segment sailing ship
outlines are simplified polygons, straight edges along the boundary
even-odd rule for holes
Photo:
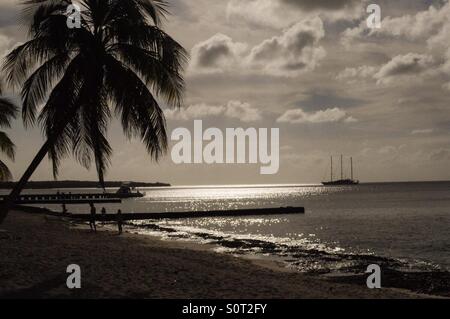
[[[341,155],[340,163],[341,169],[341,178],[338,180],[334,180],[333,171],[333,158],[331,155],[331,177],[330,181],[326,182],[322,182],[323,185],[328,186],[333,186],[352,185],[358,185],[359,181],[358,180],[354,180],[353,175],[353,158],[350,158],[351,172],[351,177],[350,179],[346,179],[344,178],[343,167],[343,156]]]

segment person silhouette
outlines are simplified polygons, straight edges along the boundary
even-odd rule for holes
[[[120,208],[117,213],[117,219],[119,235],[121,235],[123,230],[122,227],[123,221],[122,216],[122,212]]]
[[[104,226],[106,219],[106,212],[107,214],[105,207],[102,207],[101,211],[102,217],[102,223]]]
[[[96,217],[96,209],[93,203],[91,201],[90,206],[90,228],[96,232],[96,225],[95,221]]]

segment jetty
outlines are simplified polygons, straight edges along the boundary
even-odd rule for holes
[[[120,216],[122,221],[145,220],[179,219],[192,218],[219,217],[258,216],[267,216],[305,214],[305,207],[280,207],[278,208],[259,208],[251,209],[229,210],[194,211],[190,212],[172,212],[150,213],[124,213]],[[91,216],[87,214],[60,213],[44,208],[31,207],[20,205],[16,205],[17,209],[33,214],[46,215],[58,217],[62,217],[82,221],[88,221]],[[117,214],[96,214],[96,221],[100,221],[113,222],[117,221]]]
[[[134,220],[150,220],[173,219],[216,217],[251,216],[283,215],[296,214],[305,214],[304,207],[290,207],[264,208],[256,208],[229,210],[184,211],[178,212],[135,213],[128,213],[124,212],[121,219],[125,221]],[[121,203],[123,199],[127,198],[144,196],[144,194],[138,192],[134,193],[127,191],[121,192],[120,190],[115,193],[79,193],[33,194],[21,194],[15,202],[15,205],[25,208],[24,205],[37,204],[55,204],[64,205],[84,204]],[[41,214],[64,217],[76,220],[89,220],[91,215],[87,213],[77,214],[67,212],[58,213],[45,208],[38,209],[34,208],[30,209],[26,208],[27,212],[34,212]],[[96,214],[96,220],[101,221],[117,221],[117,215],[115,214]],[[6,196],[0,196],[0,201],[5,200]]]
[[[305,210],[304,207],[281,207],[277,208],[263,208],[249,209],[227,210],[194,211],[192,212],[174,212],[152,213],[122,213],[122,221],[141,220],[150,220],[173,219],[199,218],[212,217],[258,216],[279,215],[283,215],[304,214]],[[104,214],[106,215],[97,214],[96,220],[101,221],[117,221],[117,214]],[[89,220],[90,215],[86,214],[67,214],[67,217],[80,220]]]

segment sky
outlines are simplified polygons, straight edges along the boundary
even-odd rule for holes
[[[184,127],[192,129],[194,120],[203,120],[203,128],[280,128],[280,166],[277,175],[260,175],[260,164],[174,164],[169,153],[157,163],[151,161],[140,141],[128,141],[123,135],[119,124],[113,119],[108,135],[114,150],[111,166],[107,175],[107,180],[162,181],[175,185],[305,183],[316,183],[328,179],[330,155],[353,157],[355,176],[363,182],[439,180],[450,180],[450,5],[448,1],[399,0],[395,1],[321,0],[170,0],[171,14],[164,23],[164,29],[190,52],[190,61],[185,71],[187,87],[184,105],[180,110],[166,109],[169,136],[174,129]],[[19,118],[7,132],[17,145],[16,162],[8,162],[15,178],[19,178],[44,141],[39,127],[25,130]],[[20,7],[15,0],[0,0],[0,57],[26,38],[25,28],[19,21]],[[96,179],[95,170],[88,171],[71,158],[67,158],[61,166],[59,179]],[[367,7],[372,2],[381,7],[381,29],[367,28]],[[45,159],[31,180],[52,180],[50,163]],[[348,162],[344,161],[345,174],[349,171]],[[16,92],[5,91],[13,98]]]

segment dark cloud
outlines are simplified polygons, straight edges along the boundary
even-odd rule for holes
[[[227,9],[227,17],[234,22],[241,23],[242,21],[246,22],[251,26],[260,26],[280,29],[288,27],[294,23],[306,18],[311,18],[318,15],[324,20],[333,22],[342,21],[352,21],[360,17],[365,14],[365,10],[363,6],[364,1],[358,0],[230,0]]]
[[[300,62],[290,62],[286,63],[283,65],[281,65],[281,68],[287,71],[298,71],[306,69],[308,65],[304,62]]]
[[[279,0],[280,2],[306,11],[325,10],[340,10],[349,7],[353,6],[361,2],[360,0]]]
[[[365,104],[366,101],[359,99],[344,97],[340,96],[333,92],[310,92],[306,98],[302,100],[295,103],[294,105],[298,106],[307,111],[311,111],[316,110],[321,108],[325,105],[335,105],[342,109],[348,109],[357,107]]]
[[[198,70],[205,69],[209,71],[220,71],[221,69],[225,69],[236,60],[246,45],[235,42],[228,36],[221,34],[215,34],[213,37],[194,46],[191,53],[192,59],[191,65]]]
[[[414,53],[410,53],[405,55],[399,55],[395,57],[381,68],[379,72],[375,76],[378,80],[382,80],[385,78],[397,76],[416,74],[423,72],[427,70],[433,65],[434,61],[432,57],[428,55],[418,54]]]
[[[289,51],[290,49],[293,54],[301,54],[301,53],[305,47],[312,46],[317,43],[320,38],[315,32],[311,32],[311,30],[304,30],[295,34],[295,37],[292,42],[288,43],[287,48]]]
[[[198,62],[199,66],[204,67],[211,67],[216,65],[217,61],[223,58],[230,57],[231,53],[230,47],[223,43],[216,43],[207,47],[203,47],[199,48],[198,55]]]

